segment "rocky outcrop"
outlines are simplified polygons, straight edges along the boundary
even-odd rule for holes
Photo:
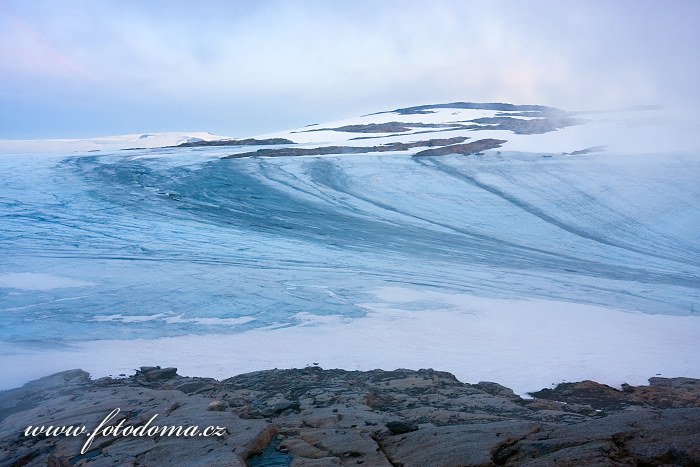
[[[466,141],[468,137],[456,137],[452,138],[444,138],[410,142],[406,143],[396,142],[373,146],[329,146],[313,148],[294,148],[260,149],[256,151],[234,154],[224,157],[224,159],[251,157],[287,157],[336,154],[355,154],[377,152],[384,152],[403,151],[419,147],[430,147],[452,145]]]
[[[411,123],[405,122],[387,122],[383,123],[356,124],[330,128],[317,128],[306,130],[297,131],[291,133],[301,133],[325,131],[331,131],[355,133],[399,133],[408,132],[418,128],[441,129],[471,129],[477,127],[474,125],[464,125],[460,123],[425,123],[415,122]]]
[[[516,111],[521,112],[536,112],[544,115],[564,113],[564,111],[556,108],[538,105],[520,105],[505,103],[484,103],[462,102],[452,102],[454,103],[436,104],[431,104],[397,109],[391,112],[405,115],[430,113],[437,109],[443,109],[447,108],[454,109],[467,109],[490,110],[504,111],[512,112]],[[383,114],[388,112],[379,112]]]
[[[486,150],[498,148],[507,141],[502,140],[487,138],[464,144],[457,144],[431,149],[421,151],[415,154],[414,157],[440,156],[452,154],[460,154],[465,155],[478,153]]]
[[[535,398],[522,398],[495,382],[464,384],[448,373],[432,370],[360,371],[326,370],[316,367],[288,370],[271,370],[240,375],[224,380],[182,377],[172,370],[144,366],[130,378],[92,380],[80,370],[61,373],[0,394],[0,459],[7,459],[6,465],[246,465],[259,466],[270,465],[316,466],[337,465],[401,466],[640,465],[698,465],[700,461],[700,380],[685,378],[652,378],[649,386],[614,388],[590,381],[563,384],[534,394]],[[79,454],[84,438],[23,436],[27,425],[95,425],[118,406],[131,424],[139,425],[158,413],[157,425],[225,425],[226,431],[222,437],[101,437],[86,454]]]
[[[0,405],[2,412],[0,423],[0,466],[137,465],[181,465],[204,466],[219,465],[244,466],[246,458],[264,449],[276,432],[274,425],[264,420],[241,419],[231,412],[216,412],[207,410],[212,398],[188,394],[173,388],[172,383],[183,378],[166,377],[162,370],[155,368],[127,379],[102,378],[92,382],[86,373],[79,370],[69,371],[38,380],[22,388],[0,393]],[[220,437],[130,436],[126,437],[98,436],[83,454],[80,454],[88,436],[23,436],[28,426],[38,427],[84,426],[91,432],[117,407],[121,411],[112,423],[126,417],[126,425],[144,426],[153,415],[158,415],[151,425],[166,426],[223,426],[227,431]],[[157,378],[149,377],[155,372],[161,372]]]
[[[563,383],[552,389],[545,389],[531,394],[537,399],[565,400],[571,403],[589,405],[596,409],[613,410],[633,405],[646,406],[651,406],[659,408],[675,408],[700,407],[700,380],[689,378],[666,378],[654,377],[649,379],[650,385],[635,387],[624,384],[621,391],[592,381],[585,381],[574,383]]]
[[[607,146],[593,146],[595,147],[590,147],[579,150],[574,151],[567,153],[562,153],[562,155],[582,155],[589,154],[606,150]]]
[[[285,138],[269,138],[265,139],[247,138],[242,139],[230,139],[212,140],[208,141],[204,140],[192,141],[182,143],[173,147],[199,147],[222,146],[242,146],[271,145],[296,144],[292,141]]]
[[[584,124],[586,120],[564,116],[549,116],[545,118],[537,118],[523,119],[505,116],[481,118],[470,120],[468,122],[481,124],[486,126],[480,129],[503,130],[511,131],[516,134],[540,134],[553,131],[570,126]]]
[[[251,157],[294,157],[298,156],[356,154],[378,152],[387,152],[404,151],[419,147],[426,147],[433,148],[417,152],[414,156],[422,157],[429,156],[438,156],[452,154],[460,154],[467,155],[499,147],[507,141],[489,138],[463,144],[468,138],[464,137],[453,137],[455,138],[434,139],[405,143],[394,142],[381,145],[360,147],[350,146],[329,146],[313,148],[294,148],[261,149],[251,152],[239,153],[225,156],[224,159]]]

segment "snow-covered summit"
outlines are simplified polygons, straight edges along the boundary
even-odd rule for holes
[[[671,111],[657,106],[641,106],[623,110],[569,111],[545,106],[490,103],[454,102],[445,104],[424,105],[399,109],[263,135],[260,138],[280,137],[287,138],[301,144],[314,145],[371,146],[400,142],[406,142],[451,137],[467,137],[471,142],[489,138],[506,141],[501,145],[502,150],[562,154],[605,151],[620,154],[633,154],[672,151],[700,150],[700,141],[692,125],[680,118],[676,118]]]

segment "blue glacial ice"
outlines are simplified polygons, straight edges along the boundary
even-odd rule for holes
[[[254,328],[293,326],[298,312],[358,318],[367,312],[360,304],[372,300],[372,291],[386,285],[499,298],[540,298],[593,304],[648,313],[686,315],[700,313],[700,158],[670,154],[638,156],[585,155],[544,157],[534,153],[488,152],[484,155],[415,158],[406,154],[224,159],[226,148],[180,148],[79,155],[7,155],[0,157],[0,315],[0,340],[17,345],[56,346],[84,340],[148,338],[189,334],[234,333]],[[20,278],[47,283],[22,286]],[[410,305],[430,310],[430,302]]]

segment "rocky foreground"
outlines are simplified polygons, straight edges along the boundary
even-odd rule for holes
[[[700,465],[700,380],[685,378],[651,378],[650,386],[624,387],[622,391],[590,381],[564,384],[533,394],[534,399],[524,399],[497,383],[463,384],[449,373],[431,370],[360,371],[326,370],[316,367],[288,370],[272,370],[240,375],[223,381],[178,376],[174,368],[144,367],[131,377],[91,380],[85,371],[73,370],[43,378],[18,389],[0,392],[0,464],[9,466],[130,465],[328,466],[341,465],[389,466],[600,465]],[[92,430],[116,407],[125,426],[143,425],[156,414],[155,426],[225,426],[225,434],[220,437],[98,436],[86,452],[79,454],[88,436],[24,436],[27,426],[85,426]]]

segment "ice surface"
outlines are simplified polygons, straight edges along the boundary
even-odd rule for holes
[[[10,273],[0,274],[0,288],[46,291],[54,289],[78,287],[87,287],[95,284],[88,282],[64,277],[60,277],[47,274],[38,274],[25,272],[23,273]]]

